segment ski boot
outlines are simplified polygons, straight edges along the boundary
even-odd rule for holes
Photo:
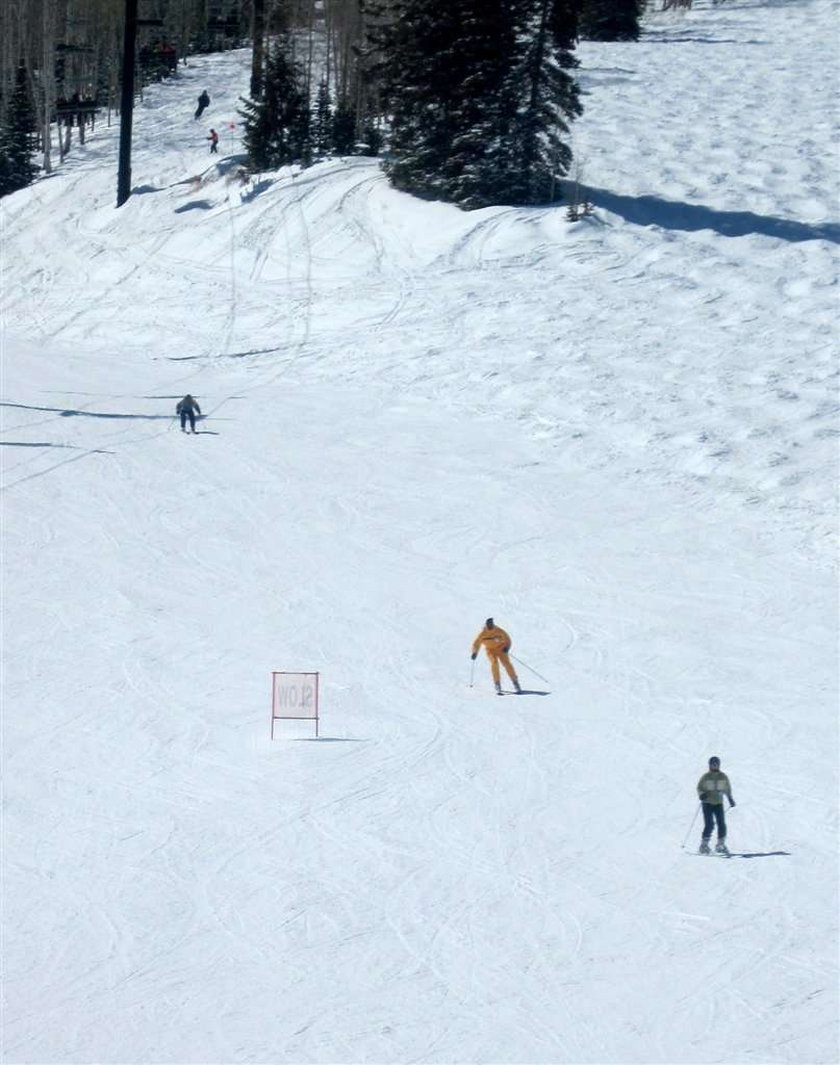
[[[718,840],[715,847],[715,852],[722,855],[726,856],[730,853],[724,840]]]
[[[501,695],[502,694],[501,685],[499,681],[495,681],[494,684],[495,690],[497,695]]]
[[[518,679],[514,679],[513,682],[516,694],[521,694],[522,690],[520,685]]]
[[[708,840],[702,838],[699,850],[699,854],[707,855],[710,854],[710,849],[709,845]]]

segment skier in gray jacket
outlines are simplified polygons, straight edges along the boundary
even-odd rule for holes
[[[717,840],[715,850],[719,853],[728,854],[726,843],[727,829],[724,812],[724,795],[729,800],[730,809],[736,805],[732,796],[730,783],[727,775],[720,770],[720,757],[712,756],[708,763],[708,771],[702,775],[697,785],[697,793],[702,805],[704,824],[699,851],[702,855],[710,853],[709,842],[715,823],[717,824]]]

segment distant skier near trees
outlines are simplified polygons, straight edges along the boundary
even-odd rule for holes
[[[181,431],[186,431],[186,424],[188,419],[190,424],[190,432],[196,433],[196,414],[201,415],[200,407],[197,401],[188,393],[183,399],[179,401],[176,407],[176,414],[180,416]]]
[[[715,850],[720,853],[728,854],[726,843],[727,828],[725,819],[723,800],[727,797],[731,808],[736,805],[732,797],[730,782],[726,774],[720,770],[720,757],[714,756],[709,759],[707,772],[702,775],[697,785],[698,796],[701,802],[704,819],[704,825],[699,849],[701,854],[710,854],[709,841],[716,822],[717,828],[717,840]]]
[[[215,130],[211,128],[210,133],[207,139],[210,143],[210,154],[217,154],[217,149],[219,138],[218,134]]]
[[[194,116],[196,120],[200,118],[204,111],[210,105],[210,97],[205,89],[198,98],[198,106]]]
[[[479,649],[483,644],[490,662],[492,676],[496,692],[501,695],[500,672],[500,663],[505,669],[514,686],[516,693],[522,693],[516,672],[508,656],[511,646],[511,639],[506,631],[495,625],[493,617],[486,619],[484,628],[480,631],[473,642],[471,656],[472,660],[476,659]]]

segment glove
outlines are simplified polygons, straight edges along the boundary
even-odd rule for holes
[[[707,793],[704,792],[699,794],[699,798],[701,802],[705,802],[707,799]]]
[[[477,652],[473,652],[471,655],[471,660],[473,660],[474,661],[477,657]]]
[[[510,650],[510,643],[502,648],[503,653],[507,654]]]
[[[734,800],[730,799],[730,808],[734,808],[736,804]]]

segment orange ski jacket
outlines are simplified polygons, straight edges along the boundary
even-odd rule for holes
[[[507,632],[495,624],[492,628],[484,627],[479,633],[472,644],[472,653],[475,654],[482,645],[490,656],[502,653],[506,653],[510,650],[511,640]]]

